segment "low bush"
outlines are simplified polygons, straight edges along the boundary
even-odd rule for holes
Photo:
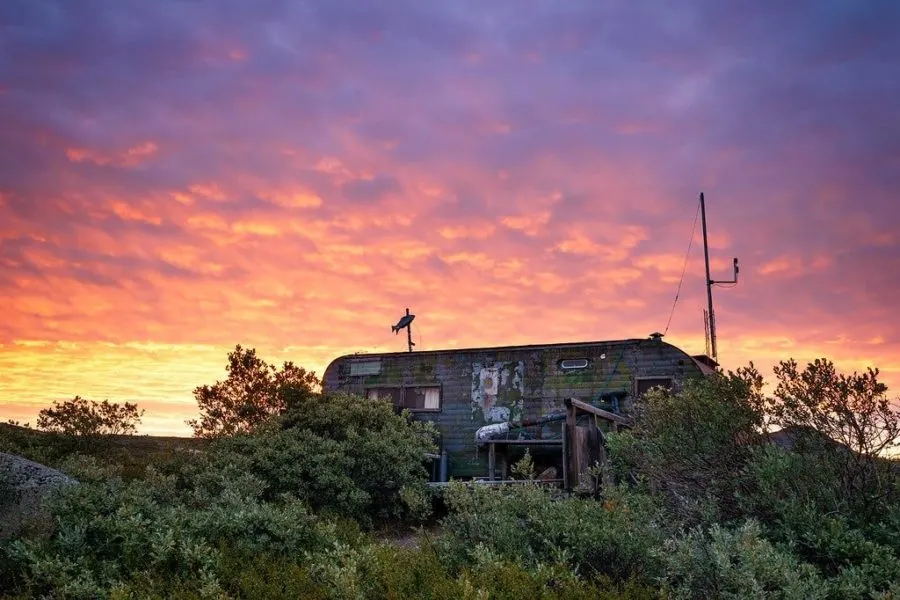
[[[472,600],[495,599],[501,600],[542,599],[647,600],[658,597],[655,589],[631,582],[620,586],[606,580],[590,581],[579,577],[565,566],[549,565],[527,568],[515,563],[491,560],[455,573],[448,571],[433,553],[426,550],[405,550],[382,546],[370,546],[362,549],[340,550],[310,556],[300,562],[264,554],[250,561],[234,564],[220,597],[267,600],[287,599],[342,600],[427,598],[435,600]],[[114,590],[110,598],[203,598],[200,592],[171,587],[171,582],[156,579],[128,584]]]
[[[698,528],[683,536],[667,540],[664,547],[666,562],[666,575],[661,581],[666,591],[673,599],[712,598],[729,598],[733,599],[766,598],[789,600],[812,600],[826,597],[829,589],[813,566],[801,563],[793,555],[779,550],[762,537],[758,523],[750,521],[731,531],[715,525],[705,531]]]
[[[325,552],[309,556],[305,566],[279,561],[260,560],[235,580],[234,595],[244,598],[324,598],[334,600],[429,598],[435,600],[480,599],[519,600],[525,598],[548,599],[648,599],[653,597],[654,589],[632,583],[622,586],[613,585],[609,580],[591,581],[579,577],[565,565],[542,564],[534,567],[526,567],[518,563],[503,560],[482,548],[476,551],[473,565],[457,571],[449,570],[438,554],[429,549],[403,549],[385,545],[352,546],[337,544]]]
[[[811,453],[787,452],[773,444],[752,449],[741,475],[745,485],[737,497],[742,513],[755,517],[768,525],[768,529],[794,531],[798,523],[806,527],[809,514],[845,514],[851,511],[833,482],[840,468],[828,453]]]
[[[828,578],[832,588],[831,598],[856,599],[868,598],[875,594],[888,592],[892,586],[900,582],[900,556],[889,546],[877,543],[867,537],[864,530],[850,525],[845,518],[839,515],[828,516],[817,515],[815,521],[811,521],[804,527],[788,532],[774,532],[779,538],[791,533],[790,546],[798,556],[818,566],[821,572]]]
[[[48,507],[55,520],[50,534],[12,541],[1,548],[4,556],[20,575],[15,586],[36,595],[51,594],[71,598],[100,598],[133,581],[162,579],[179,588],[208,596],[221,590],[220,575],[223,550],[247,558],[263,553],[289,557],[319,547],[326,537],[315,519],[301,502],[286,496],[273,503],[261,501],[262,482],[247,473],[224,468],[197,473],[192,486],[180,487],[175,477],[158,475],[152,469],[145,481],[124,482],[118,477],[103,478],[103,471],[95,466],[77,472],[81,484],[63,489],[49,500]]]
[[[211,447],[210,455],[214,463],[234,464],[263,481],[262,497],[272,499],[283,493],[289,493],[307,502],[315,511],[353,518],[370,527],[375,519],[382,521],[412,514],[424,515],[424,489],[427,478],[424,455],[435,450],[434,439],[436,432],[432,425],[412,421],[404,414],[396,415],[391,404],[383,401],[365,401],[353,395],[337,394],[333,395],[306,395],[292,403],[292,410],[249,434],[216,440]],[[411,508],[403,498],[415,504]]]
[[[663,498],[670,520],[690,526],[733,520],[741,515],[735,498],[743,483],[740,476],[754,446],[761,442],[762,415],[759,411],[761,380],[753,367],[711,380],[687,380],[680,391],[656,389],[645,394],[643,402],[636,409],[634,430],[608,435],[613,473],[619,481],[627,481],[636,475],[653,493]]]
[[[460,568],[472,565],[474,549],[480,548],[503,559],[532,567],[550,562],[567,565],[587,577],[607,576],[617,583],[632,579],[652,581],[661,571],[662,563],[655,551],[665,538],[659,507],[649,495],[632,493],[617,488],[608,490],[602,502],[584,498],[558,497],[555,493],[540,487],[527,485],[508,490],[453,484],[444,493],[451,512],[443,521],[444,535],[440,542],[442,557],[450,567]]]
[[[831,588],[830,598],[868,598],[871,594],[886,593],[900,578],[900,505],[885,500],[867,502],[867,512],[863,514],[853,509],[856,505],[835,482],[839,480],[846,459],[840,449],[821,445],[805,445],[788,452],[774,446],[755,448],[747,463],[744,474],[745,489],[739,498],[743,513],[759,520],[767,538],[818,569]]]

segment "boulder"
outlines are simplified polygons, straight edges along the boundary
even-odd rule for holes
[[[18,533],[27,522],[40,515],[42,501],[47,495],[63,486],[78,483],[64,473],[16,455],[0,453],[0,539],[5,539]]]

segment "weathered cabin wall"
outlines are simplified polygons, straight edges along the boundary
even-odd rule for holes
[[[702,374],[697,363],[681,349],[659,340],[644,339],[604,342],[402,353],[350,355],[336,359],[326,369],[323,383],[326,391],[344,390],[364,396],[370,388],[435,385],[441,388],[440,410],[413,412],[415,419],[435,422],[442,435],[442,445],[450,457],[450,476],[485,475],[487,451],[475,448],[474,433],[482,425],[515,419],[533,418],[564,409],[564,399],[574,397],[597,407],[623,402],[622,409],[634,398],[637,381],[643,378],[670,377],[678,385],[685,377]],[[564,372],[559,363],[567,359],[587,359],[588,367]],[[560,427],[556,424],[544,427],[543,436],[549,435]],[[376,374],[373,361],[380,361],[380,368]]]

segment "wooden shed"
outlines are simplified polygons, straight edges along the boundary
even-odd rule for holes
[[[565,413],[569,399],[618,415],[627,414],[635,399],[654,386],[677,387],[687,378],[714,372],[707,357],[694,357],[656,336],[644,339],[370,354],[352,354],[335,359],[325,370],[323,384],[325,392],[346,391],[371,399],[389,398],[397,409],[408,409],[415,419],[434,422],[440,432],[441,454],[446,454],[443,476],[435,479],[480,477],[505,478],[510,465],[530,446],[539,466],[559,466],[559,450],[547,453],[546,448],[564,444]],[[494,458],[494,444],[503,442],[502,454]]]

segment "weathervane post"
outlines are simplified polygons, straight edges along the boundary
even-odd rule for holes
[[[409,352],[412,352],[412,348],[414,344],[412,340],[411,333],[411,319],[410,321],[407,325],[408,343],[408,348]],[[406,311],[406,315],[409,316],[410,315],[409,310],[407,307]]]

